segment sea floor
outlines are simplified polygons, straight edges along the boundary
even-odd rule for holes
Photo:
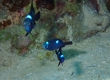
[[[15,51],[10,51],[10,45],[11,47],[10,41],[8,41],[4,43],[0,43],[0,80],[110,80],[110,29],[109,27],[106,31],[106,32],[96,34],[96,35],[92,37],[82,41],[78,43],[73,43],[73,45],[69,45],[63,48],[63,52],[65,56],[65,62],[63,63],[63,67],[61,64],[58,68],[58,61],[56,55],[54,54],[51,59],[43,59],[41,60],[37,59],[37,51],[39,51],[40,50],[36,50],[36,52],[29,53],[24,56],[20,56],[14,52],[17,52]],[[45,52],[44,50],[44,54],[46,54]],[[41,51],[43,52],[42,49]]]

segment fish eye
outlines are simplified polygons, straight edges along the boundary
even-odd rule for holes
[[[60,58],[63,58],[64,56],[65,55],[61,55]]]
[[[46,45],[50,44],[48,43],[50,42],[46,42]]]
[[[59,40],[57,40],[56,42],[58,45],[59,41]]]

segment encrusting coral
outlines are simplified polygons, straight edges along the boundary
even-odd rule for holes
[[[2,4],[7,7],[10,12],[20,11],[22,9],[30,3],[30,1],[28,0],[2,0]]]
[[[2,29],[12,24],[11,20],[9,19],[5,19],[7,20],[2,20],[4,21],[0,22],[0,29]]]
[[[53,10],[55,7],[55,0],[33,0],[37,3],[36,4],[37,9],[42,8],[48,9],[49,10]]]
[[[29,1],[25,0],[22,0],[24,1],[20,0],[19,1],[17,0],[2,0],[1,3],[2,7],[1,5],[1,9],[3,12],[5,7],[6,8],[5,13],[7,15],[5,19],[1,19],[0,22],[0,29],[3,29],[7,27],[8,26],[15,24],[19,24],[20,22],[21,17],[26,13],[23,11],[23,8],[29,4],[31,2],[28,0]],[[3,7],[4,7],[4,8],[3,9]]]

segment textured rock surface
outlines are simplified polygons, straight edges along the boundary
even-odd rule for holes
[[[103,1],[104,0],[100,0],[99,5],[100,5],[100,9],[99,13],[97,13],[89,7],[87,5],[83,5],[83,12],[84,16],[83,20],[83,24],[85,27],[85,32],[86,30],[85,35],[87,37],[88,37],[93,35],[99,32],[102,32],[106,30],[109,26],[110,22],[109,23],[110,18],[110,14],[109,13],[105,7],[105,5]]]

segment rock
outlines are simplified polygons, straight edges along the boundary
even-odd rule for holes
[[[85,33],[83,30],[84,36],[84,38],[90,37],[91,36],[97,33],[97,32],[101,32],[106,30],[109,26],[110,22],[109,24],[110,15],[109,17],[110,14],[106,11],[108,9],[105,9],[106,7],[104,3],[103,4],[103,0],[100,0],[99,4],[100,8],[100,9],[99,13],[95,12],[94,13],[94,9],[93,11],[90,7],[89,8],[87,4],[83,5],[83,9],[82,7],[83,13],[83,21],[82,19],[83,23],[81,24],[85,26]]]
[[[110,13],[110,0],[107,0],[106,3],[107,8],[109,11]]]

